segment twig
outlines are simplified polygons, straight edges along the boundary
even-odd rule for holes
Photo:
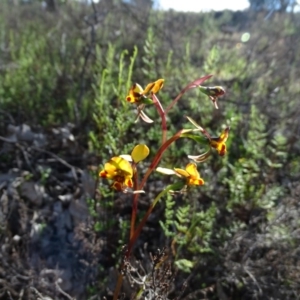
[[[0,139],[1,141],[13,144],[15,144],[16,147],[21,150],[22,153],[26,162],[26,163],[31,170],[33,171],[33,169],[28,157],[28,156],[24,148],[21,144],[16,141],[8,139],[4,137],[0,136]]]
[[[63,295],[70,300],[75,300],[75,298],[73,298],[68,294],[64,291],[63,291],[59,285],[60,282],[61,284],[62,280],[60,277],[55,283],[55,285],[58,291]]]
[[[4,142],[11,143],[18,143],[15,141],[11,140],[4,137],[0,136],[0,140]]]
[[[78,181],[78,177],[76,173],[76,169],[81,171],[80,169],[76,168],[75,167],[71,165],[63,159],[58,156],[55,154],[49,151],[33,146],[31,148],[34,150],[44,153],[45,153],[53,157],[54,158],[62,164],[71,169],[72,174],[75,180]]]
[[[18,300],[22,300],[22,299],[24,295],[24,289],[22,289],[19,294],[19,296]]]
[[[29,288],[39,297],[41,297],[37,299],[39,300],[44,300],[45,298],[36,288],[32,287]]]
[[[246,272],[256,285],[258,289],[260,294],[262,295],[262,291],[260,286],[253,274],[252,274],[246,266],[244,266],[244,271]]]
[[[0,279],[0,285],[1,283],[4,289],[5,289],[7,294],[11,295],[12,293],[14,296],[18,296],[18,293],[14,290],[13,289],[7,281],[3,279]]]
[[[13,300],[12,296],[11,298],[11,294],[8,290],[7,293],[9,297],[10,300]]]
[[[71,165],[63,159],[51,152],[40,148],[35,146],[31,146],[31,149],[47,154],[55,159],[62,164],[71,169],[72,174],[75,180],[78,181],[78,177],[76,173],[76,169],[78,171],[82,171],[78,168],[75,168],[75,167]],[[0,140],[5,142],[14,144],[21,150],[23,154],[27,164],[31,167],[31,163],[30,165],[27,155],[23,152],[25,151],[22,146],[21,144],[20,144],[16,141],[11,140],[4,137],[0,136]]]

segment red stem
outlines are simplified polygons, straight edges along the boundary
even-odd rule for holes
[[[166,116],[170,110],[178,101],[183,95],[186,91],[192,88],[194,88],[200,85],[205,81],[214,75],[207,75],[201,78],[197,79],[194,81],[190,83],[183,89],[181,91],[178,95],[170,104],[165,111]]]
[[[164,144],[166,139],[167,131],[166,119],[164,110],[159,100],[156,95],[152,93],[152,99],[155,106],[161,118],[162,122],[162,144]],[[130,239],[131,239],[135,230],[135,224],[137,212],[138,202],[138,194],[135,194],[133,198],[133,202],[131,219],[130,234]],[[137,190],[138,185],[137,180],[137,171],[134,172],[134,190]],[[135,170],[136,170],[136,166],[134,166]],[[151,174],[151,171],[147,177]]]
[[[132,211],[131,217],[130,234],[130,238],[131,238],[135,230],[135,224],[137,212],[138,204],[138,194],[134,194],[133,200]],[[134,185],[133,189],[136,190],[137,190],[138,186],[138,177],[136,165],[133,162],[134,166],[133,164],[134,173],[133,177]]]
[[[139,224],[137,228],[134,232],[130,238],[129,245],[128,243],[128,248],[126,254],[126,255],[128,258],[130,254],[133,246],[135,242],[140,234],[140,233],[148,219],[148,218],[152,211],[154,207],[153,203],[152,203],[149,208],[145,215],[144,216],[142,220]]]
[[[138,188],[138,190],[142,190],[148,178],[160,161],[161,158],[166,149],[175,141],[180,138],[181,135],[183,130],[181,130],[178,132],[168,140],[160,147],[155,156],[151,164],[145,174]],[[130,254],[134,243],[138,237],[144,225],[152,211],[153,207],[152,203],[151,205],[143,219],[136,230],[137,231],[133,231],[135,226],[131,224],[130,239],[126,255],[128,258]],[[136,204],[137,204],[139,194],[135,194],[133,200],[135,205]],[[134,208],[132,211],[132,216],[133,216]],[[135,210],[135,215],[134,217],[136,217],[136,212]]]

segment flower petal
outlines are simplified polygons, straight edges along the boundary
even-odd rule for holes
[[[131,103],[135,103],[139,102],[140,99],[142,95],[143,90],[141,86],[139,84],[135,83],[130,89],[128,96],[126,97],[126,101]]]
[[[137,102],[137,98],[132,94],[129,94],[128,96],[127,94],[126,101],[130,103],[134,103]]]
[[[105,162],[104,168],[104,172],[110,175],[112,175],[116,174],[117,168],[117,164],[113,161],[112,160],[108,161],[106,164]]]
[[[204,185],[204,180],[202,178],[198,178],[196,179],[190,178],[188,181],[188,185]]]
[[[132,177],[127,176],[129,177],[126,177],[124,183],[127,187],[132,188],[133,186],[133,182],[131,178]]]
[[[148,84],[145,89],[144,88],[143,95],[149,94],[147,93],[152,92],[155,94],[162,88],[164,83],[164,79],[159,79],[154,82]]]
[[[155,81],[153,88],[150,90],[155,94],[160,90],[162,89],[164,83],[164,79],[157,79],[159,80]]]
[[[190,163],[188,164],[187,164],[186,168],[186,172],[194,179],[200,178],[200,175],[198,171],[197,170],[197,165],[194,163]]]
[[[186,178],[190,177],[190,174],[185,170],[178,168],[174,168],[175,171],[177,175],[179,175],[181,177],[186,177]]]
[[[196,162],[202,162],[203,160],[202,161],[202,156],[203,154],[199,155],[188,155],[188,158]]]
[[[132,162],[133,161],[131,155],[125,154],[123,154],[118,157],[121,157],[128,161],[128,162]]]
[[[227,141],[229,134],[230,127],[227,127],[221,134],[219,138],[220,141],[224,143]]]
[[[110,159],[105,165],[105,170],[107,173],[112,175],[118,173],[118,171],[120,171],[124,174],[123,175],[132,177],[133,173],[133,170],[131,165],[128,161],[123,158],[119,156],[118,156]]]
[[[115,177],[110,174],[106,172],[108,171],[102,170],[99,174],[100,177],[108,179],[114,179],[112,178]]]
[[[138,117],[142,117],[141,118],[144,122],[149,123],[149,124],[155,122],[147,116],[144,112],[145,111],[140,110],[138,114]],[[138,119],[137,117],[137,119],[136,122]]]
[[[138,194],[145,193],[145,191],[143,190],[136,190],[132,192],[134,193],[132,194]]]
[[[122,191],[123,190],[123,186],[121,182],[117,181],[116,181],[111,185],[111,189],[112,188],[118,191]]]
[[[226,147],[225,142],[227,141],[229,133],[230,128],[228,126],[221,134],[219,137],[215,138],[211,138],[210,142],[210,146],[213,148],[215,148],[218,152],[220,156],[224,156],[226,153]]]
[[[176,175],[176,173],[173,169],[159,167],[155,170],[158,172],[166,175]]]
[[[143,92],[143,88],[137,83],[136,83],[131,87],[131,91],[134,93],[142,94]]]
[[[226,153],[227,152],[225,143],[221,143],[223,144],[219,144],[217,150],[220,156],[224,156]]]
[[[196,156],[188,155],[188,158],[193,160],[194,161],[198,163],[203,162],[208,159],[208,158],[211,154],[211,149],[208,150],[208,151],[200,155]]]
[[[149,155],[150,151],[148,147],[147,146],[143,144],[138,144],[140,145],[135,146],[133,150],[132,151],[131,156],[134,162],[137,163],[143,160]]]
[[[143,92],[143,95],[145,95],[149,93],[151,91],[155,84],[154,82],[150,83],[146,86],[146,87]]]

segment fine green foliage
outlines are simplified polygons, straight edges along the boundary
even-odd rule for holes
[[[198,211],[194,205],[192,206],[188,204],[179,206],[176,207],[174,199],[170,197],[166,198],[165,216],[165,220],[159,222],[166,236],[170,238],[175,257],[175,265],[181,270],[185,272],[191,272],[191,267],[198,259],[194,261],[186,259],[182,257],[198,257],[202,255],[202,253],[209,253],[213,251],[210,245],[213,232],[213,229],[217,211],[216,205],[213,203],[205,212],[204,210]],[[175,246],[177,249],[175,252]]]
[[[116,153],[125,146],[123,138],[129,127],[132,122],[128,117],[129,110],[128,106],[125,106],[123,100],[126,95],[126,88],[129,82],[131,81],[132,71],[137,54],[137,48],[130,58],[130,65],[126,64],[124,60],[128,52],[124,51],[120,54],[119,63],[115,66],[115,48],[110,44],[107,51],[103,52],[99,47],[96,47],[96,52],[97,62],[94,67],[95,77],[95,84],[92,85],[95,97],[94,101],[93,118],[96,128],[89,133],[91,150],[103,153]],[[106,66],[104,69],[101,63],[105,58],[106,62]],[[127,151],[128,147],[123,150]],[[119,78],[116,82],[115,78]]]
[[[228,163],[228,167],[233,176],[226,176],[225,181],[229,184],[230,197],[226,208],[231,209],[236,205],[253,205],[254,207],[271,208],[275,205],[274,201],[279,198],[283,191],[282,187],[278,185],[267,185],[260,179],[272,172],[274,168],[281,168],[285,153],[280,150],[284,142],[284,137],[277,135],[270,140],[270,144],[268,147],[268,134],[266,124],[266,118],[258,112],[257,107],[252,105],[248,123],[248,133],[243,141],[242,135],[240,138],[240,157],[232,164]]]
[[[173,197],[169,194],[166,196],[165,203],[165,210],[164,215],[165,213],[165,219],[163,223],[163,221],[159,221],[160,225],[164,231],[165,235],[168,237],[174,237],[175,235],[173,231],[171,229],[174,224],[175,211],[174,210],[175,205],[175,201]]]

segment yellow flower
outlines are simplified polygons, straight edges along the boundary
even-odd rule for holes
[[[164,79],[158,79],[158,80],[152,83],[150,83],[148,84],[143,92],[144,95],[149,94],[147,93],[151,92],[155,94],[161,89],[162,89],[164,83]]]
[[[211,137],[211,135],[191,118],[187,116],[187,118],[196,128],[202,132],[202,133],[208,140],[210,147],[216,149],[217,151],[220,156],[224,156],[227,152],[226,148],[226,144],[225,144],[228,138],[229,134],[230,127],[226,127],[223,131],[219,137]],[[192,159],[197,162],[202,162],[208,158],[211,152],[210,150],[205,153],[198,156],[187,156],[191,159]]]
[[[226,144],[225,144],[228,138],[229,132],[229,127],[227,127],[221,134],[219,137],[215,138],[210,138],[209,142],[211,147],[217,150],[217,151],[220,156],[224,156],[225,155],[227,151],[226,148]]]
[[[172,169],[158,167],[156,170],[157,171],[163,174],[168,175],[176,175],[182,178],[186,178],[186,184],[187,186],[196,185],[203,185],[204,181],[200,176],[199,172],[197,170],[197,166],[196,164],[191,162],[192,163],[188,163],[185,169],[176,168]]]
[[[175,168],[174,169],[177,175],[178,175],[181,177],[186,178],[188,187],[189,186],[192,185],[202,185],[204,184],[204,180],[201,178],[199,173],[197,169],[197,165],[194,163],[188,163],[185,169]]]
[[[143,89],[139,84],[136,83],[130,88],[128,96],[126,98],[127,102],[134,103],[138,103],[142,97]]]
[[[128,94],[126,98],[126,101],[132,103],[141,104],[143,99],[145,99],[147,94],[148,94],[151,92],[155,94],[163,87],[164,79],[159,79],[156,81],[148,84],[144,90],[143,89],[138,83],[135,83],[130,89]]]
[[[136,169],[136,164],[143,160],[148,156],[150,151],[148,147],[144,144],[136,145],[132,151],[131,155],[123,155],[112,157],[106,164],[105,162],[104,168],[99,174],[100,177],[105,178],[109,180],[113,180],[112,188],[118,191],[126,191],[127,188],[133,188],[133,183],[132,178]]]
[[[100,172],[99,176],[106,179],[113,180],[112,188],[116,189],[118,191],[122,191],[126,189],[126,187],[132,188],[133,186],[132,178],[133,174],[133,170],[132,166],[130,162],[119,156],[117,156],[112,158],[104,165],[104,169]]]

